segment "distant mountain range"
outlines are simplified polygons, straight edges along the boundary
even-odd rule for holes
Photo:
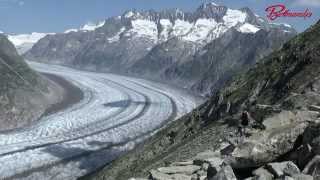
[[[32,48],[32,46],[42,38],[49,34],[55,34],[53,33],[39,33],[33,32],[35,33],[27,34],[16,34],[18,35],[11,34],[7,35],[8,38],[15,46],[16,47],[19,54],[23,54]]]
[[[36,43],[47,35],[54,35],[57,33],[43,33],[33,32],[29,34],[7,34],[2,31],[0,31],[0,34],[5,34],[8,38],[15,46],[19,54],[23,54],[30,50],[33,46]],[[77,29],[69,29],[64,32],[64,33],[77,32],[82,32],[93,31],[98,28],[104,25],[104,21],[100,21],[102,22],[94,23],[88,23]]]
[[[161,81],[173,84],[193,90],[198,93],[207,94],[214,89],[218,88],[234,74],[253,65],[260,59],[279,47],[286,41],[295,35],[296,31],[289,25],[283,24],[273,24],[255,14],[248,7],[237,10],[211,3],[202,5],[193,12],[184,12],[178,9],[172,9],[160,11],[127,11],[123,15],[109,18],[104,22],[89,28],[83,28],[91,30],[69,30],[65,32],[46,36],[36,43],[25,55],[26,59],[44,62],[65,65],[88,70],[119,73]]]

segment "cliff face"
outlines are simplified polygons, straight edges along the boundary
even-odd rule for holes
[[[92,31],[78,31],[46,36],[33,46],[31,50],[24,55],[28,59],[43,62],[61,64],[84,69],[98,71],[106,71],[136,76],[166,82],[190,89],[203,94],[209,94],[212,87],[219,87],[235,73],[242,69],[248,68],[273,50],[278,49],[286,41],[295,35],[296,31],[290,25],[280,24],[273,24],[255,14],[248,8],[236,10],[210,3],[202,5],[195,12],[183,12],[178,9],[159,11],[129,11],[120,16],[110,18],[105,21],[104,25]],[[250,41],[254,42],[247,47],[245,43]],[[229,51],[228,55],[220,52]]]
[[[40,117],[43,112],[53,103],[59,101],[59,97],[54,97],[57,95],[52,90],[62,91],[53,84],[39,76],[40,75],[31,70],[28,66],[18,54],[15,48],[4,35],[0,35],[0,110],[0,130],[9,130],[9,129],[21,127]]]
[[[251,171],[272,162],[286,159],[295,162],[304,173],[317,176],[316,168],[319,164],[317,157],[320,145],[318,140],[319,136],[319,128],[318,119],[320,111],[320,67],[320,40],[320,21],[305,32],[292,39],[279,50],[274,52],[245,73],[238,75],[224,87],[211,96],[209,100],[193,112],[166,127],[145,143],[131,152],[115,161],[107,167],[99,172],[86,178],[91,179],[114,179],[119,180],[131,177],[147,177],[150,169],[158,169],[151,172],[151,178],[164,171],[156,168],[166,166],[175,162],[191,160],[199,153],[209,150],[214,151],[219,150],[218,154],[211,155],[219,159],[232,167],[238,177],[242,177],[244,171],[246,177],[253,175]],[[250,116],[250,124],[246,136],[237,135],[237,127],[243,112],[248,112]],[[224,144],[229,144],[225,150],[218,149]],[[306,165],[309,160],[315,156],[315,160]],[[275,174],[274,178],[285,176]],[[285,174],[290,177],[294,174]]]

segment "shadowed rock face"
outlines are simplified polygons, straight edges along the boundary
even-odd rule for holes
[[[41,115],[50,104],[59,100],[59,97],[53,97],[58,94],[51,92],[54,85],[43,79],[39,75],[32,71],[17,53],[13,45],[9,42],[5,36],[0,35],[0,106],[0,130],[7,130],[23,126],[40,117]],[[55,87],[56,91],[60,88]]]
[[[188,115],[172,123],[135,150],[113,162],[110,166],[95,174],[86,178],[91,179],[126,179],[130,177],[147,177],[150,169],[155,169],[166,166],[174,162],[179,162],[193,159],[198,154],[207,150],[217,151],[222,143],[231,143],[231,148],[227,147],[221,151],[219,157],[232,167],[237,176],[244,174],[248,177],[254,169],[274,161],[285,160],[293,161],[302,170],[313,156],[319,153],[319,125],[313,125],[319,123],[320,103],[320,56],[319,52],[320,44],[320,21],[306,31],[288,42],[279,50],[272,53],[246,72],[236,77],[212,96],[208,101]],[[239,120],[243,111],[250,112],[250,121],[246,136],[239,137],[237,130]],[[315,172],[313,167],[317,166],[318,160],[317,155],[304,172]],[[306,175],[298,175],[307,177],[312,178]],[[199,165],[198,161],[195,165]]]
[[[30,51],[25,54],[26,58],[32,60],[66,65],[89,70],[113,72],[132,75],[155,80],[163,81],[193,90],[199,93],[208,94],[215,86],[216,90],[220,87],[236,73],[253,65],[273,50],[277,49],[286,41],[295,35],[296,31],[288,25],[272,24],[262,18],[257,16],[248,8],[233,10],[226,7],[213,4],[203,4],[194,12],[183,12],[177,9],[167,10],[158,12],[154,11],[129,11],[120,16],[107,19],[104,25],[94,31],[83,31],[49,35],[39,41]]]

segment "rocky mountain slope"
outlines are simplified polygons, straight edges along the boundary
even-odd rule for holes
[[[297,33],[291,26],[284,24],[273,24],[256,15],[248,7],[237,10],[232,9],[212,3],[201,5],[195,12],[184,12],[178,9],[166,10],[158,12],[154,11],[128,11],[120,16],[110,18],[93,31],[69,31],[65,33],[48,36],[42,39],[24,56],[28,59],[45,62],[61,64],[89,70],[122,73],[166,82],[183,86],[205,94],[212,88],[222,84],[236,72],[249,67],[273,50],[278,48],[287,40]],[[227,56],[220,53],[226,50],[230,51]],[[245,42],[252,42],[250,46]]]
[[[237,178],[242,179],[246,178],[253,179],[316,179],[320,176],[318,170],[319,164],[319,144],[320,90],[320,50],[320,20],[318,23],[288,42],[279,50],[266,57],[251,69],[235,78],[211,97],[208,101],[188,115],[170,124],[142,145],[126,155],[113,162],[104,169],[83,179],[97,179],[120,180],[132,177],[141,177],[155,179],[177,179],[179,174],[186,179],[190,179],[195,176],[202,176],[194,179],[233,179]],[[239,135],[238,130],[239,123],[245,113],[249,122],[249,126],[244,136]],[[279,161],[284,163],[274,163]]]
[[[0,34],[0,110],[0,130],[9,130],[9,129],[21,127],[40,117],[49,106],[54,103],[60,101],[60,94],[63,90],[48,80],[41,78],[37,73],[33,72],[18,54],[12,43],[4,35]]]

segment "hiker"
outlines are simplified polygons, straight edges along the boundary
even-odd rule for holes
[[[240,133],[240,136],[246,135],[246,128],[248,127],[249,123],[250,116],[248,112],[246,111],[244,111],[241,115],[240,119],[241,121],[238,128],[238,132]]]

